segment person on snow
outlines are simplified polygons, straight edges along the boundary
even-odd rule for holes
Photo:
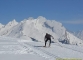
[[[49,39],[49,48],[51,44],[51,36],[54,40],[53,36],[47,33],[46,34],[44,38],[45,44],[44,48],[45,46],[46,48],[46,44]]]

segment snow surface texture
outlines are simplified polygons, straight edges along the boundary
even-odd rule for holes
[[[83,59],[83,47],[74,45],[70,45],[57,43],[53,43],[52,42],[51,47],[45,47],[47,48],[43,47],[41,47],[45,44],[43,42],[39,42],[28,40],[24,40],[15,38],[5,37],[0,37],[0,60],[35,60],[33,59],[38,60],[56,60],[58,58],[69,58],[73,59],[71,58]]]
[[[80,39],[76,37],[72,34],[67,31],[66,30],[66,29],[61,23],[54,20],[48,20],[44,17],[40,16],[36,19],[30,18],[29,19],[25,19],[22,21],[18,23],[18,21],[17,23],[15,19],[7,24],[8,25],[4,25],[0,24],[0,36],[6,36],[11,37],[15,38],[13,37],[18,38],[20,38],[29,40],[32,39],[36,41],[39,41],[44,42],[44,37],[46,33],[48,33],[52,35],[54,35],[52,36],[56,39],[51,39],[55,42],[57,42],[59,40],[64,40],[65,38],[65,30],[67,33],[67,37],[70,43],[70,44],[79,45],[83,46],[83,41]]]

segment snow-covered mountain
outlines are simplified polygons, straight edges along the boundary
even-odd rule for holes
[[[1,29],[2,28],[4,27],[4,25],[0,23],[0,31]]]
[[[0,31],[0,36],[6,36],[19,38],[26,39],[30,38],[38,41],[42,41],[43,42],[44,41],[44,37],[46,33],[48,33],[54,36],[55,39],[51,39],[55,42],[57,42],[59,40],[64,40],[65,38],[65,31],[67,35],[66,36],[68,39],[70,44],[83,45],[83,41],[80,39],[76,37],[72,34],[67,31],[66,30],[66,29],[61,23],[54,20],[48,20],[44,17],[40,16],[36,19],[31,18],[27,19],[22,20],[24,21],[19,22],[19,23],[14,20],[10,22],[6,25],[0,25],[5,27],[0,27],[1,28]]]
[[[7,35],[10,30],[13,29],[14,26],[18,24],[18,22],[16,22],[15,18],[14,20],[9,22],[9,23],[5,25],[0,25],[2,26],[0,30],[0,35],[3,36]]]
[[[83,40],[83,30],[79,31],[72,33],[77,37]]]

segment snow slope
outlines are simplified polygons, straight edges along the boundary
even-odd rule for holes
[[[83,29],[82,31],[78,31],[73,33],[75,36],[83,40]]]
[[[5,37],[0,37],[0,59],[3,60],[19,60],[17,59],[22,60],[28,60],[26,59],[31,60],[35,60],[33,59],[38,60],[56,60],[58,58],[64,58],[62,59],[66,58],[70,58],[73,59],[71,58],[83,59],[83,47],[74,45],[69,45],[57,43],[52,43],[51,47],[46,47],[48,48],[42,47],[44,44],[44,42],[38,42],[30,40],[24,40],[15,38]]]
[[[55,42],[57,42],[59,40],[64,40],[66,28],[62,25],[63,24],[54,20],[48,20],[44,17],[40,16],[37,18],[35,19],[31,18],[22,20],[24,21],[19,22],[19,23],[14,20],[10,22],[6,25],[5,24],[4,28],[1,28],[0,32],[0,36],[6,36],[11,37],[15,38],[13,37],[17,38],[28,39],[29,41],[29,37],[30,38],[34,40],[43,42],[44,41],[44,37],[46,33],[48,33],[54,36],[55,39],[51,39]],[[67,36],[70,43],[70,44],[79,45],[83,46],[83,41],[80,39],[76,37],[72,34],[67,31]]]
[[[15,18],[12,22],[11,20],[7,25],[2,25],[3,29],[2,27],[0,30],[0,34],[1,36],[6,35],[8,35],[8,32],[12,29],[13,29],[14,26],[18,24],[18,22],[16,22]],[[3,27],[3,26],[4,26],[5,27]]]
[[[0,32],[1,30],[4,26],[4,25],[0,23]]]

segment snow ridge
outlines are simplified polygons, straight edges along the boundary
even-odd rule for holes
[[[74,35],[79,38],[83,40],[83,30],[81,31],[73,32]]]
[[[54,20],[49,20],[44,17],[40,16],[36,19],[32,18],[32,17],[28,19],[24,19],[24,20],[18,23],[18,21],[17,23],[15,19],[7,24],[6,26],[5,24],[4,28],[1,28],[0,31],[0,36],[5,36],[18,38],[25,39],[33,38],[38,41],[44,42],[43,37],[44,39],[45,34],[48,33],[54,36],[55,39],[51,39],[55,42],[57,42],[59,40],[64,40],[65,38],[65,34],[66,28],[62,25],[63,24]],[[83,46],[83,41],[80,39],[76,37],[72,34],[67,31],[67,37],[69,40],[69,42],[70,44],[79,45]]]

